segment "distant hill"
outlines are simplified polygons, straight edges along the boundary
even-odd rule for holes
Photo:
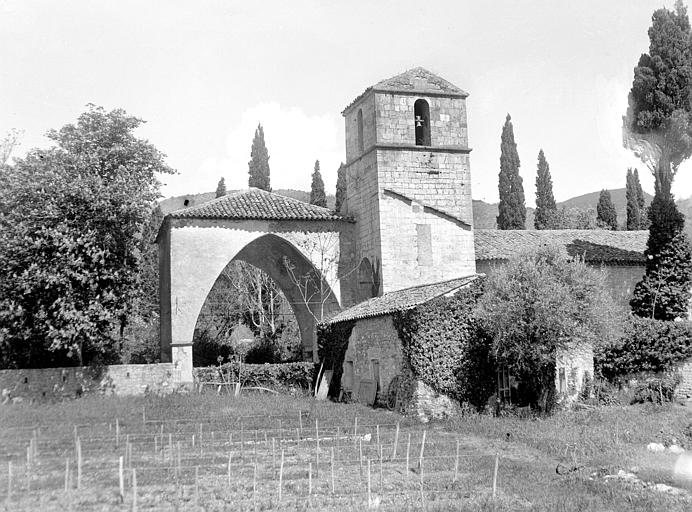
[[[473,200],[473,223],[475,229],[497,229],[498,203],[489,203],[479,200]],[[525,226],[529,229],[533,229],[534,221],[534,208],[527,207],[527,216]]]
[[[215,192],[203,192],[205,193],[191,194],[171,197],[161,200],[159,204],[162,210],[164,215],[173,211],[202,204],[215,199]],[[283,196],[290,197],[305,202],[309,202],[310,197],[310,193],[305,191],[289,189],[277,189],[272,191]],[[335,205],[335,195],[327,195],[327,207],[333,209]],[[229,194],[238,191],[228,191]]]

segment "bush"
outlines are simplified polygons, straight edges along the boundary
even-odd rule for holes
[[[240,381],[243,387],[254,386],[266,387],[271,389],[285,391],[293,388],[310,389],[316,376],[317,369],[315,363],[309,362],[301,362],[297,363],[267,364],[249,364],[227,363],[221,366],[201,368],[193,368],[195,382],[210,382],[223,383],[238,382],[239,378],[238,372],[240,368]]]
[[[656,320],[632,316],[625,325],[624,334],[614,342],[600,347],[595,352],[595,365],[596,373],[609,380],[614,381],[621,377],[644,372],[651,373],[661,373],[671,370],[676,365],[692,357],[692,323],[688,321],[678,322]]]
[[[674,397],[675,391],[681,380],[681,376],[677,373],[667,373],[662,375],[645,377],[642,382],[639,382],[635,388],[632,403],[645,403],[649,402],[657,404],[661,404],[672,401]]]

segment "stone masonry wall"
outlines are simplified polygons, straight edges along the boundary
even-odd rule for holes
[[[586,343],[577,343],[575,342],[562,352],[558,354],[556,365],[556,389],[563,392],[569,402],[577,399],[582,390],[587,374],[589,379],[593,380],[594,372],[593,345]]]
[[[675,371],[680,374],[682,380],[675,391],[675,397],[679,399],[686,400],[692,398],[692,360],[689,360],[677,366]]]
[[[168,393],[180,389],[180,371],[171,362],[146,365],[115,365],[100,367],[82,367],[0,370],[0,386],[4,398],[20,398],[24,400],[54,400],[74,398],[89,394],[141,395],[147,393]]]

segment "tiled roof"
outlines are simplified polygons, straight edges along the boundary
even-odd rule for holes
[[[420,93],[421,95],[430,94],[441,94],[450,96],[467,97],[468,93],[451,83],[421,67],[415,67],[391,78],[383,80],[368,88],[344,109],[344,113],[352,106],[371,91]]]
[[[648,237],[648,231],[571,230],[474,230],[476,260],[505,260],[510,258],[522,249],[538,248],[550,244],[556,244],[564,248],[566,253],[572,256],[583,256],[586,262],[594,263],[615,264],[622,263],[643,264],[645,260],[644,253]]]
[[[387,293],[379,297],[372,298],[349,308],[328,319],[327,323],[332,324],[350,320],[380,316],[411,308],[438,297],[454,291],[471,283],[478,276],[472,275],[464,277],[436,283],[417,286]]]
[[[169,214],[170,218],[253,220],[343,220],[353,222],[349,218],[339,215],[328,209],[309,204],[295,199],[255,188],[229,194],[199,205],[175,211]]]

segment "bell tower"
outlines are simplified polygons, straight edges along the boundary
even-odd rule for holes
[[[447,280],[475,273],[471,187],[466,104],[467,93],[443,79],[419,67],[369,87],[344,110],[346,142],[346,200],[342,210],[356,219],[356,252],[360,263],[358,272],[360,300],[403,288]]]

